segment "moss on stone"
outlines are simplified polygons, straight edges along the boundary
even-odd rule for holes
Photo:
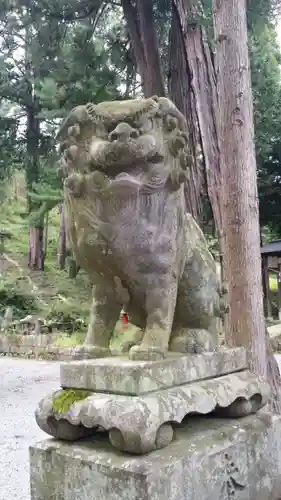
[[[67,413],[73,404],[79,401],[83,400],[92,395],[92,392],[90,391],[79,389],[66,389],[59,392],[53,399],[52,406],[55,413],[63,414]]]

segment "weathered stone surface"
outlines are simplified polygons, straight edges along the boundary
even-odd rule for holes
[[[58,347],[54,344],[60,336],[59,334],[28,335],[14,334],[0,334],[0,354],[22,356],[34,356],[53,359],[55,360],[68,361],[75,359],[75,348],[71,347]]]
[[[192,414],[208,414],[215,411],[219,414],[238,417],[247,415],[255,412],[267,403],[270,393],[267,382],[246,370],[216,378],[183,385],[138,396],[131,396],[102,393],[94,393],[82,400],[70,404],[66,409],[59,412],[54,410],[53,401],[57,399],[60,391],[45,398],[40,402],[36,412],[37,423],[43,430],[53,436],[64,439],[71,439],[71,432],[67,429],[69,438],[64,435],[65,429],[60,430],[60,426],[64,426],[65,420],[74,426],[83,426],[86,434],[91,427],[94,433],[97,426],[109,431],[109,438],[112,445],[121,450],[136,454],[143,454],[168,445],[173,437],[171,423],[181,423],[186,416]],[[73,440],[84,436],[79,429],[79,436],[74,428],[73,433]]]
[[[152,98],[81,105],[73,109],[60,127],[57,137],[62,154],[61,165],[66,178],[64,184],[64,198],[67,238],[77,261],[89,274],[93,283],[93,300],[88,331],[84,344],[94,347],[91,351],[83,352],[84,356],[101,357],[109,355],[108,350],[114,329],[122,307],[128,313],[132,323],[141,329],[142,335],[134,345],[125,344],[132,360],[152,360],[166,357],[169,351],[199,353],[217,349],[221,318],[225,312],[222,288],[217,274],[216,265],[201,229],[190,214],[186,213],[184,183],[189,166],[188,135],[186,120],[173,103],[164,97]]]
[[[96,436],[81,443],[66,444],[53,440],[46,440],[30,448],[31,492],[31,500],[197,500],[279,500],[281,496],[281,476],[280,472],[281,454],[281,418],[262,412],[239,420],[225,420],[195,417],[176,430],[176,438],[167,448],[153,452],[145,457],[132,457],[118,453],[110,448],[104,436]]]
[[[247,367],[245,348],[227,349],[223,348],[214,353],[192,354],[182,355],[174,353],[170,353],[167,359],[152,362],[132,361],[125,357],[102,358],[94,360],[73,361],[61,364],[61,386],[65,388],[78,388],[109,393],[138,395],[154,391],[222,375],[241,370]]]

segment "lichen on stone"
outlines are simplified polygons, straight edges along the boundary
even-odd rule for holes
[[[65,389],[56,394],[52,402],[52,407],[54,412],[62,414],[68,413],[68,412],[73,404],[79,401],[81,401],[92,395],[92,392],[90,391],[78,389]]]

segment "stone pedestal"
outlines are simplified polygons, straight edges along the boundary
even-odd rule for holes
[[[44,398],[39,404],[36,413],[37,424],[47,433],[57,438],[74,441],[93,434],[99,429],[108,431],[110,443],[119,450],[136,454],[144,454],[168,445],[173,439],[175,425],[180,423],[189,415],[205,415],[215,412],[217,416],[240,417],[254,413],[266,404],[270,394],[267,382],[246,370],[246,357],[244,348],[235,349],[222,349],[216,352],[197,355],[179,354],[170,354],[168,358],[160,361],[131,361],[127,358],[117,357],[68,362],[61,365],[61,390]]]
[[[154,451],[148,455],[136,457],[118,452],[112,448],[105,435],[99,434],[78,443],[65,443],[51,439],[42,442],[30,448],[31,480],[31,500],[219,500],[280,500],[281,493],[281,418],[260,410],[257,414],[239,419],[223,419],[206,417],[190,417],[182,424],[176,427],[174,440],[167,448]]]
[[[248,371],[244,348],[228,349],[224,348],[216,352],[197,355],[170,353],[166,359],[157,361],[131,361],[125,356],[75,361],[61,364],[60,390],[42,399],[36,411],[37,424],[47,433],[61,441],[47,440],[30,449],[31,476],[31,500],[38,500],[266,500],[281,500],[281,418],[272,416],[260,409],[267,404],[270,393],[267,382]]]

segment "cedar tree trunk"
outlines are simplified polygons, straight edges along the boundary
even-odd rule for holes
[[[204,29],[201,23],[202,15],[200,8],[200,2],[194,2],[194,0],[172,0],[177,13],[182,34],[184,41],[187,63],[190,75],[192,75],[191,86],[194,95],[202,149],[204,159],[208,194],[212,209],[219,241],[221,252],[223,247],[222,240],[222,226],[220,200],[220,194],[221,190],[220,181],[220,159],[218,143],[217,124],[217,115],[218,103],[215,74],[211,51],[206,39]]]
[[[200,195],[203,179],[203,175],[198,155],[200,142],[196,109],[194,96],[191,87],[191,82],[192,78],[186,56],[184,41],[178,14],[173,3],[172,5],[172,16],[169,45],[169,70],[168,87],[169,95],[171,99],[186,118],[188,127],[188,138],[191,160],[191,164],[189,168],[189,177],[185,184],[185,193],[187,209],[198,222],[202,209]]]
[[[219,100],[219,110],[218,129],[220,140],[222,187],[222,212],[224,232],[224,272],[228,284],[230,309],[226,334],[227,343],[231,345],[247,345],[250,369],[259,375],[266,376],[272,369],[272,363],[267,366],[267,350],[269,346],[266,341],[266,331],[263,306],[260,244],[260,235],[258,201],[256,165],[254,141],[253,107],[248,48],[246,9],[246,0],[213,0],[213,11],[216,48],[217,84]]]
[[[65,268],[66,256],[66,236],[65,219],[65,215],[64,206],[63,204],[61,208],[60,219],[59,239],[58,246],[57,261],[60,269],[64,269]]]
[[[145,97],[151,97],[152,95],[165,96],[164,82],[161,67],[160,57],[155,24],[153,10],[153,4],[152,0],[122,0],[121,2],[125,19],[126,19],[127,27],[132,46],[137,68],[141,77],[143,90]]]

